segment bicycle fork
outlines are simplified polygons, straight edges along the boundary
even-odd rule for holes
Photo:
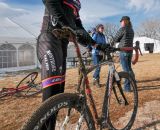
[[[114,80],[115,78],[116,82],[119,82],[120,80],[120,78],[118,74],[115,70],[115,66],[112,64],[110,65],[109,66],[109,72],[108,79],[106,85],[106,90],[105,92],[103,105],[102,109],[101,124],[101,130],[102,128],[106,128],[109,126],[107,125],[108,123],[109,107],[110,103],[110,99],[112,88],[114,92],[117,100],[118,100],[118,95],[117,97],[116,91],[113,85]]]
[[[107,126],[108,122],[109,110],[110,103],[110,99],[112,88],[114,93],[114,94],[118,103],[121,104],[121,100],[119,100],[119,98],[117,94],[115,86],[113,86],[113,84],[116,80],[116,83],[121,95],[122,95],[124,102],[125,100],[125,105],[128,105],[128,102],[126,98],[122,89],[121,83],[120,82],[120,78],[117,72],[116,71],[112,71],[112,68],[109,73],[108,79],[106,84],[106,88],[107,87],[105,92],[104,101],[102,109],[101,125],[101,128],[105,128],[109,126]]]

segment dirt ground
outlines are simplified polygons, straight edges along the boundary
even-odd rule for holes
[[[133,127],[131,128],[134,130],[160,130],[160,54],[147,54],[142,57],[141,56],[139,62],[135,65],[133,67],[136,77],[138,89],[139,97],[139,105],[137,117]],[[32,113],[41,103],[41,94],[37,95],[38,96],[27,98],[17,98],[13,96],[12,97],[8,97],[4,99],[0,99],[0,130],[16,130],[20,128],[27,119]],[[102,87],[100,88],[96,88],[93,86],[91,87],[92,89],[97,106],[98,112],[99,110],[100,112],[102,103],[103,95],[105,88],[105,83],[107,75],[107,66],[103,66],[101,70],[101,81]],[[0,88],[7,87],[13,87],[17,84],[20,79],[25,76],[25,72],[24,74],[14,75],[11,74],[9,77],[0,77]],[[68,68],[66,78],[67,76],[66,83],[66,92],[71,92],[75,90],[74,86],[77,82],[77,76],[78,74],[77,69],[69,69]],[[91,85],[92,83],[92,74],[93,73],[89,74],[89,79],[91,79]],[[118,70],[121,71],[121,67],[118,67],[117,71]],[[120,66],[117,63],[116,66]],[[40,80],[40,77],[37,79]],[[130,112],[126,112],[126,114],[128,113]]]

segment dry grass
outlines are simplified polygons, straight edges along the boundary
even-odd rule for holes
[[[151,130],[155,128],[158,130],[158,126],[160,123],[160,110],[158,105],[160,104],[160,54],[152,54],[150,55],[145,55],[142,57],[140,57],[140,60],[133,68],[135,72],[137,81],[138,81],[139,99],[139,109],[135,124],[133,128],[138,130],[138,128],[142,129]],[[41,95],[40,95],[30,98],[20,98],[10,97],[4,100],[0,100],[0,130],[16,130],[20,128],[26,120],[32,113],[41,103]],[[107,65],[102,68],[101,76],[101,80],[102,88],[98,89],[99,88],[92,87],[92,92],[94,96],[97,106],[98,112],[100,112],[105,88],[104,88],[107,75]],[[68,92],[74,91],[74,86],[77,82],[77,77],[78,73],[76,69],[69,69],[66,76],[67,78],[66,87],[66,91],[70,91]],[[24,75],[18,75],[13,77],[1,78],[0,81],[0,88],[5,87],[14,87],[17,83]],[[89,79],[91,79],[92,79],[92,74],[89,74]],[[120,71],[120,67],[117,69]],[[92,80],[91,80],[91,84],[92,84]],[[118,64],[115,65],[118,66]]]

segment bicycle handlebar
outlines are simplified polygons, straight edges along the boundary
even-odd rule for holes
[[[141,56],[142,54],[142,53],[139,46],[134,46],[136,47],[126,47],[118,48],[110,47],[113,49],[109,49],[113,52],[119,51],[123,52],[126,52],[135,51],[135,55],[136,56],[132,57],[132,64],[134,65],[138,62],[139,56],[139,52]],[[108,49],[107,48],[107,50],[108,50]]]
[[[105,53],[109,54],[112,53],[116,52],[117,51],[122,51],[126,52],[135,50],[133,51],[135,51],[135,56],[136,57],[132,58],[132,63],[133,65],[137,63],[139,58],[139,51],[142,56],[142,53],[140,49],[139,44],[135,44],[137,45],[134,47],[128,47],[116,48],[109,46],[111,47],[106,48]],[[74,39],[73,42],[76,42],[77,38],[76,40],[76,35],[75,31],[68,27],[64,27],[61,29],[55,29],[51,32],[55,33],[59,32],[58,33],[60,37],[64,35],[66,36],[67,35],[68,37],[72,37]],[[86,52],[84,53],[83,54],[83,55],[87,53]]]

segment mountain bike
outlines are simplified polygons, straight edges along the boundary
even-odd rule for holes
[[[137,47],[121,48],[108,47],[105,52],[108,58],[106,61],[104,61],[98,65],[89,67],[87,68],[84,64],[81,55],[77,40],[73,32],[72,34],[73,38],[73,42],[75,46],[79,63],[79,72],[78,85],[75,93],[64,93],[53,96],[44,102],[42,104],[32,115],[24,125],[21,130],[41,130],[42,126],[46,126],[48,119],[52,116],[56,116],[55,130],[92,130],[99,129],[101,130],[107,128],[111,130],[127,130],[131,129],[135,119],[137,111],[138,105],[138,97],[137,86],[135,81],[131,75],[125,72],[118,72],[116,71],[114,63],[112,59],[111,54],[117,51],[127,51],[136,50],[136,55],[138,55]],[[108,71],[108,75],[104,95],[102,110],[101,114],[98,113],[93,95],[90,87],[89,80],[87,75],[91,72],[97,67],[104,65],[109,65]],[[129,80],[132,91],[130,92],[124,92],[123,86],[124,80]]]
[[[8,96],[14,96],[12,95],[19,96],[32,96],[41,92],[41,83],[35,83],[35,79],[37,78],[38,74],[38,72],[33,72],[31,73],[26,76],[19,82],[15,88],[1,88],[0,91],[0,98],[2,98]]]

